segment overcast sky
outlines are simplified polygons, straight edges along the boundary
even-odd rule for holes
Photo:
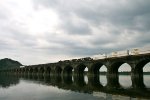
[[[115,51],[126,50],[131,48],[150,47],[150,0],[0,0],[0,59],[5,58],[11,58],[19,61],[23,64],[34,64],[54,62],[65,59],[70,59],[74,58],[91,56],[96,54],[103,53],[109,53]]]

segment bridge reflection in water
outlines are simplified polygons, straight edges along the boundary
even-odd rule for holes
[[[122,87],[119,82],[119,78],[115,76],[107,77],[107,84],[104,86],[102,85],[100,81],[99,76],[87,76],[87,79],[89,80],[86,80],[84,75],[80,76],[72,75],[67,76],[55,75],[42,75],[24,74],[1,74],[0,77],[1,83],[0,81],[0,86],[4,88],[9,86],[18,84],[20,79],[37,82],[44,85],[50,86],[54,86],[65,90],[69,90],[84,93],[89,93],[98,96],[99,93],[99,95],[102,93],[110,94],[119,95],[130,97],[145,98],[150,99],[150,89],[145,86],[143,81],[140,81],[144,79],[139,79],[139,77],[132,78],[132,86],[127,88]],[[111,95],[106,95],[109,96]]]

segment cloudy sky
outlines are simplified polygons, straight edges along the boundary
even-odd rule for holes
[[[5,58],[11,58],[19,61],[23,64],[37,64],[42,63],[55,62],[60,60],[67,59],[90,56],[101,53],[109,53],[114,51],[126,50],[132,48],[150,47],[150,0],[1,0],[0,3],[0,59]]]

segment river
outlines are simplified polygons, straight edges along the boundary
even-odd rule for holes
[[[132,82],[130,75],[119,75],[119,85],[116,85],[116,87],[112,85],[108,86],[107,78],[105,75],[101,75],[97,78],[98,77],[89,77],[85,75],[85,76],[76,77],[70,76],[71,77],[52,76],[24,75],[0,75],[0,100],[150,100],[150,75],[144,75],[143,78],[143,85],[135,87],[133,87]]]

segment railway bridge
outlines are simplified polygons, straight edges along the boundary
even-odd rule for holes
[[[56,63],[52,63],[44,64],[34,65],[26,66],[22,68],[12,69],[4,70],[3,72],[19,73],[38,74],[55,75],[62,76],[60,75],[68,76],[74,74],[72,75],[81,76],[84,74],[84,70],[87,66],[88,70],[87,74],[90,75],[95,75],[93,76],[99,75],[99,69],[104,65],[106,66],[107,70],[107,76],[113,77],[114,76],[118,76],[118,70],[121,65],[125,63],[129,64],[131,68],[131,76],[135,76],[139,77],[143,75],[143,68],[146,64],[150,62],[150,53],[145,53],[147,54],[130,55],[115,57],[110,57],[102,59],[93,59],[89,57],[85,58],[60,61]]]

